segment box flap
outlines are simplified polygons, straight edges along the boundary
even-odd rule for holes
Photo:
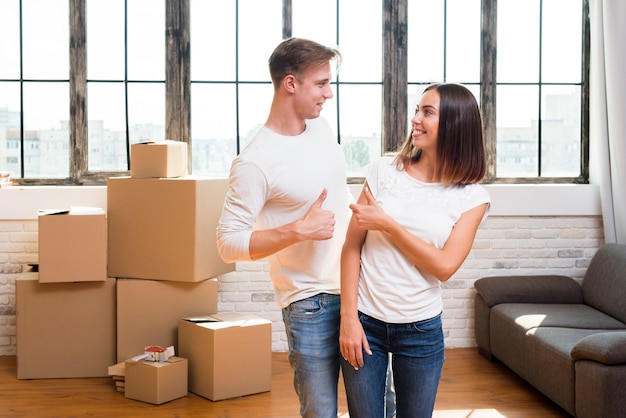
[[[250,314],[245,314],[233,312],[227,312],[223,313],[218,313],[211,315],[195,316],[193,317],[183,318],[183,320],[197,324],[199,326],[210,329],[221,329],[233,327],[239,327],[252,326],[266,324],[270,324],[272,321]]]
[[[73,215],[101,215],[106,213],[104,209],[99,207],[77,206],[71,206],[68,210],[67,208],[59,209],[38,209],[38,216],[57,215],[62,215],[66,214]]]
[[[70,210],[68,209],[39,209],[38,212],[38,216],[54,215],[63,214],[69,214]]]

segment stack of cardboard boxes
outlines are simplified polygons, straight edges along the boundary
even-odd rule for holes
[[[76,210],[53,210],[41,212],[39,216],[39,273],[27,273],[16,279],[17,373],[17,379],[95,377],[105,375],[109,362],[115,359],[116,323],[116,280],[107,277],[106,259],[107,255],[106,240],[107,227],[104,209]]]
[[[123,375],[125,397],[158,404],[186,395],[188,390],[213,401],[268,391],[271,385],[271,323],[261,318],[234,313],[217,313],[217,276],[234,270],[234,265],[224,263],[218,255],[215,239],[215,232],[227,186],[227,180],[187,175],[187,143],[166,141],[159,143],[135,144],[131,146],[131,176],[109,178],[107,182],[107,214],[92,215],[93,231],[86,235],[85,221],[72,213],[40,216],[39,245],[40,256],[38,280],[32,277],[17,282],[18,350],[18,378],[107,376],[110,368]],[[174,346],[176,355],[164,362],[131,360],[149,345]],[[89,367],[70,371],[58,363],[63,357],[73,364],[79,354]],[[46,281],[66,282],[63,289],[60,283],[49,291],[42,282],[46,277],[54,277]],[[57,274],[50,276],[51,266],[57,266]],[[45,228],[47,223],[55,223],[55,230]],[[43,362],[50,373],[41,374]],[[50,354],[49,345],[60,348]],[[56,254],[47,257],[45,252],[53,250]],[[87,270],[78,273],[78,265]]]

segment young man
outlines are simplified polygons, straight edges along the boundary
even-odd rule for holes
[[[221,256],[226,262],[267,259],[278,304],[281,308],[289,346],[289,359],[294,372],[294,385],[300,401],[300,412],[303,417],[337,418],[337,390],[340,365],[339,337],[340,285],[340,255],[350,216],[349,205],[352,199],[346,184],[346,168],[343,154],[329,125],[320,115],[324,102],[333,97],[330,86],[331,62],[340,60],[340,52],[306,39],[290,38],[280,43],[269,58],[269,67],[274,89],[274,95],[267,121],[249,144],[232,163],[229,184],[217,233],[218,248]]]

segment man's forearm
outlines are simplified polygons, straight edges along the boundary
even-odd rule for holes
[[[253,231],[250,239],[249,250],[251,259],[256,260],[266,258],[287,247],[301,241],[298,233],[296,232],[295,223],[291,223],[274,229],[262,230]]]

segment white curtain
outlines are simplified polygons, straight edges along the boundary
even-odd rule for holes
[[[626,244],[626,23],[626,0],[590,0],[591,50],[590,73],[590,182],[599,185],[600,189],[605,238],[605,242]]]

